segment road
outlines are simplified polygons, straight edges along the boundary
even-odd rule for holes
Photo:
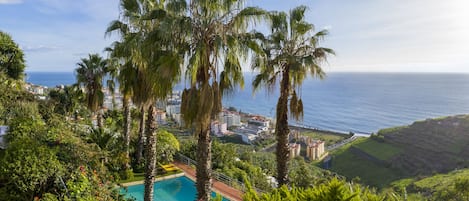
[[[327,152],[328,151],[332,151],[341,147],[351,142],[360,137],[363,137],[361,136],[357,136],[355,135],[351,137],[337,143],[326,147]]]

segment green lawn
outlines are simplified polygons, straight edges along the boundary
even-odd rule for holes
[[[354,179],[355,177],[359,177],[362,182],[369,185],[381,188],[386,187],[392,182],[399,179],[403,178],[402,173],[395,169],[380,166],[373,162],[362,158],[356,155],[349,151],[350,146],[358,147],[366,149],[372,147],[376,146],[379,148],[380,143],[370,139],[371,138],[359,138],[354,141],[338,149],[331,153],[333,158],[332,163],[331,171],[336,172],[350,179]],[[384,148],[386,149],[390,147]]]
[[[354,143],[354,147],[358,148],[361,150],[378,159],[385,161],[402,152],[402,151],[403,150],[398,147],[383,142],[379,142],[370,138],[368,138],[368,139],[355,144]]]
[[[391,183],[391,182],[401,178],[401,174],[397,171],[393,169],[388,168],[379,166],[372,162],[361,158],[352,153],[348,151],[343,152],[334,156],[332,160],[332,166],[331,170],[345,176],[349,179],[352,179],[356,177],[359,177],[361,181],[369,185],[375,186],[380,188],[386,186]]]
[[[313,137],[311,138],[315,139],[319,139],[323,141],[325,141],[325,145],[327,146],[333,144],[334,144],[345,139],[349,137],[348,135],[338,134],[327,133],[323,132],[311,131],[305,131],[301,132],[301,135]]]

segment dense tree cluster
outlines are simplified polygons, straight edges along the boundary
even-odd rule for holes
[[[10,78],[18,80],[22,79],[25,67],[25,63],[23,51],[19,47],[14,41],[10,35],[0,30],[0,72],[2,72]]]
[[[88,141],[82,136],[87,136],[87,130],[85,125],[75,125],[70,122],[63,121],[64,115],[53,112],[54,108],[42,106],[49,103],[37,101],[21,88],[10,88],[4,85],[16,82],[5,78],[9,82],[1,82],[0,87],[4,89],[0,105],[7,106],[0,114],[3,124],[9,125],[9,130],[5,138],[7,145],[5,150],[0,150],[0,200],[32,200],[36,199],[51,200],[105,200],[116,199],[120,196],[115,191],[112,175],[108,170],[107,165],[103,159],[106,155],[95,142]]]

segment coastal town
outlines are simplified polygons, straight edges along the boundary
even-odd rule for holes
[[[245,144],[251,145],[257,142],[268,140],[273,141],[275,132],[274,119],[257,114],[253,114],[241,112],[233,107],[224,108],[219,114],[217,119],[212,121],[210,127],[211,134],[215,137],[220,138],[228,136],[239,138]],[[310,161],[314,161],[321,160],[328,156],[327,147],[325,141],[307,136],[301,134],[300,130],[317,130],[313,128],[296,129],[292,127],[289,137],[290,158],[301,156]],[[185,125],[181,115],[181,91],[175,91],[165,100],[160,100],[155,102],[156,108],[156,121],[159,125],[179,128],[183,129]],[[122,95],[117,91],[113,93],[107,88],[103,88],[104,97],[103,110],[105,111],[122,108]],[[53,88],[30,83],[26,83],[25,89],[32,94],[39,100],[45,100],[50,90],[62,90],[66,87],[60,84]],[[348,138],[336,144],[328,145],[335,148],[342,144],[343,145],[352,141],[356,138]],[[2,136],[6,133],[8,127],[2,126],[0,132],[0,149],[3,144]],[[274,144],[270,144],[264,147],[264,151],[274,152]]]

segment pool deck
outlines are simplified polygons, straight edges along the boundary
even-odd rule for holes
[[[239,190],[233,188],[223,183],[216,180],[213,180],[213,190],[220,194],[224,197],[229,199],[233,201],[241,201],[242,199],[243,192]],[[186,176],[191,179],[195,181],[196,175],[196,170],[189,166],[185,164],[175,161],[172,163],[179,168],[184,171],[185,175]]]
[[[154,179],[154,182],[170,179],[183,176],[186,174],[182,173],[179,173],[177,174],[176,174],[160,177]],[[140,180],[140,181],[129,182],[120,184],[121,186],[126,187],[136,185],[144,184],[144,180]]]

